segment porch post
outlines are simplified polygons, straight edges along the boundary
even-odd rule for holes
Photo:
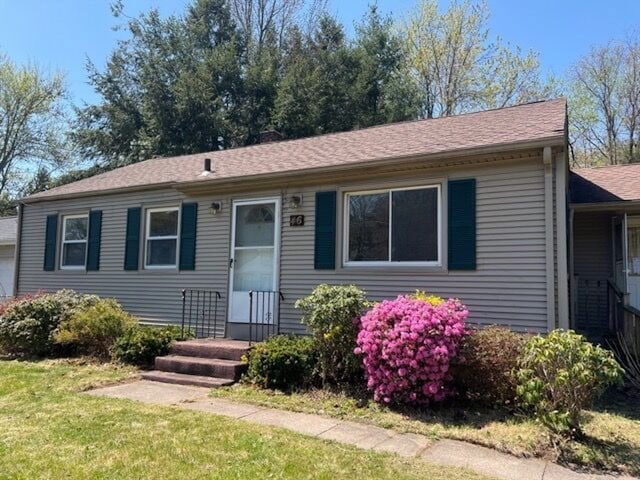
[[[568,271],[567,242],[568,241],[567,230],[567,197],[566,193],[567,175],[567,165],[565,152],[560,152],[556,157],[555,167],[556,199],[557,247],[557,266],[558,326],[563,329],[569,329]]]
[[[624,280],[624,287],[623,291],[624,295],[624,304],[627,305],[629,304],[629,262],[628,254],[629,256],[628,237],[628,215],[626,212],[623,214],[622,229],[622,272]]]
[[[547,325],[547,332],[552,330],[556,327],[555,312],[555,284],[554,239],[553,196],[553,170],[552,151],[551,147],[544,147],[543,151],[545,206],[545,247],[546,261]]]
[[[576,329],[577,305],[577,298],[578,290],[576,282],[576,278],[574,272],[575,265],[574,232],[575,210],[572,208],[569,213],[569,249],[568,253],[569,259],[569,272],[570,294],[570,323],[569,328]]]

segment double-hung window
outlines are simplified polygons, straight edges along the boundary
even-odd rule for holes
[[[175,207],[169,208],[154,208],[146,210],[146,239],[145,268],[167,268],[176,267],[177,263],[177,259],[179,214],[179,208]]]
[[[344,265],[389,265],[393,264],[435,266],[441,265],[440,198],[440,185],[427,186],[347,193],[345,197],[344,246]]]
[[[63,217],[62,245],[60,267],[62,269],[84,269],[86,264],[87,243],[88,233],[88,215],[69,215]]]

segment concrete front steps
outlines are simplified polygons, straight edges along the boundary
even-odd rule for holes
[[[144,379],[158,382],[214,388],[234,384],[246,369],[246,364],[241,360],[250,348],[248,342],[225,339],[199,339],[179,342],[175,343],[172,347],[169,355],[155,358],[155,370],[145,372],[141,375]]]

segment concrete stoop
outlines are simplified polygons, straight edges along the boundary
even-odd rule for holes
[[[155,370],[143,373],[142,378],[153,381],[173,384],[198,386],[212,388],[229,385],[239,380],[247,365],[241,359],[250,349],[248,342],[224,339],[199,339],[177,342],[173,345],[169,355],[155,358]]]

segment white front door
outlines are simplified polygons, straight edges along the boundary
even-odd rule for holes
[[[640,309],[640,217],[634,216],[629,216],[627,222],[627,244],[628,252],[627,283],[629,295],[629,303],[635,308]]]
[[[234,323],[249,323],[250,301],[249,291],[260,292],[275,291],[277,287],[277,274],[279,239],[280,200],[276,198],[254,200],[236,201],[233,204],[232,221],[232,237],[230,267],[229,310],[228,321]],[[260,323],[263,319],[258,319],[257,305],[254,304],[252,321]]]

